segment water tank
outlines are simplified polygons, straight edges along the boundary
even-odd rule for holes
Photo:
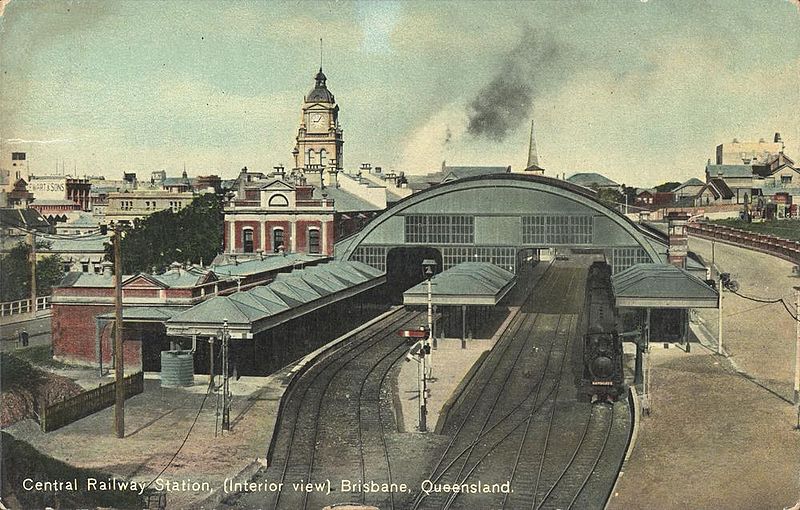
[[[170,351],[161,351],[161,386],[170,388],[173,387],[185,387],[193,385],[194,365],[193,355],[191,351],[178,350]]]

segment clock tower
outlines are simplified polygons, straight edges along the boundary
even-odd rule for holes
[[[334,95],[327,89],[325,76],[321,67],[315,77],[315,86],[304,99],[299,129],[293,154],[295,174],[302,174],[310,185],[321,187],[326,183],[330,185],[336,185],[337,173],[343,169],[342,159],[343,139],[338,119],[339,108],[335,102]]]

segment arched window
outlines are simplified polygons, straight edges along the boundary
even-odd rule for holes
[[[321,253],[320,230],[316,228],[311,228],[308,233],[309,245],[309,253],[313,254],[317,254]]]
[[[272,207],[285,207],[289,205],[288,199],[283,194],[277,194],[272,196],[269,200],[268,205]]]
[[[243,253],[253,253],[254,249],[253,228],[248,228],[243,230]]]
[[[327,165],[326,164],[326,151],[325,149],[321,149],[320,152],[320,164],[323,166]]]
[[[316,155],[314,150],[309,148],[308,152],[307,163],[305,164],[309,165],[314,164]]]
[[[285,250],[284,241],[284,230],[281,228],[274,228],[273,231],[273,252],[278,253],[281,249]]]

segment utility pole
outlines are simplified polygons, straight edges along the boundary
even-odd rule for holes
[[[31,231],[28,235],[30,244],[30,262],[31,272],[30,295],[31,303],[29,311],[31,311],[35,316],[36,310],[37,296],[36,273],[36,236],[35,231]]]
[[[223,326],[222,350],[223,378],[223,400],[222,423],[222,431],[230,430],[230,406],[229,383],[229,340],[228,323],[227,319],[223,319]]]
[[[209,345],[209,358],[210,362],[209,377],[209,387],[213,387],[214,383],[215,374],[214,373],[214,349],[215,337],[211,336],[208,341]]]
[[[123,327],[122,298],[122,279],[123,275],[121,255],[121,229],[118,221],[114,226],[114,264],[115,302],[115,337],[114,346],[115,368],[115,403],[114,412],[116,437],[124,438],[124,406],[125,402],[123,340],[122,331]]]
[[[720,271],[718,271],[718,308],[718,339],[717,354],[722,356],[723,352],[723,287],[723,283]]]
[[[800,286],[794,286],[796,302],[796,340],[795,363],[794,394],[794,402],[798,407],[798,416],[800,416]]]

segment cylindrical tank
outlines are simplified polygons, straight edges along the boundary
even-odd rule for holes
[[[191,351],[176,350],[172,351],[161,351],[161,387],[185,387],[193,385],[193,372],[194,364],[193,355]]]

